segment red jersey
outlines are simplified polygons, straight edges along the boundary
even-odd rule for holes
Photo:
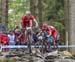
[[[8,45],[8,43],[9,39],[7,35],[3,34],[2,37],[2,45]],[[4,51],[7,51],[9,49],[7,48],[3,48]]]
[[[18,36],[22,33],[15,32],[15,37],[18,38]]]
[[[2,41],[3,45],[8,45],[8,43],[9,39],[7,35],[3,35],[2,37]]]
[[[30,15],[32,16],[28,19],[27,16],[24,15],[22,18],[21,24],[22,28],[25,28],[27,26],[31,26],[32,25],[32,21],[35,19],[34,16]]]
[[[0,34],[0,43],[2,43],[2,40],[3,34]]]
[[[42,31],[48,31],[46,32],[50,33],[51,31],[51,34],[54,38],[55,40],[57,37],[57,31],[55,27],[51,26],[46,26],[46,30],[43,28],[45,27],[42,27]]]
[[[24,41],[25,40],[25,37],[24,34],[21,33],[15,32],[15,36],[16,36],[16,42],[19,36],[20,36],[20,42],[23,45],[25,41]],[[18,44],[17,42],[16,44]],[[22,34],[22,35],[21,34]],[[20,35],[21,35],[21,36]]]
[[[55,40],[57,37],[57,33],[58,35],[56,28],[52,26],[49,27],[51,27],[52,35],[54,38]]]

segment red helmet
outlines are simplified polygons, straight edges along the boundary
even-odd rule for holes
[[[43,28],[47,28],[48,26],[47,22],[46,24],[45,22],[43,25]]]

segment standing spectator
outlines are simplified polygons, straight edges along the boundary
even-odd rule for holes
[[[19,45],[21,40],[20,39],[19,37],[21,33],[20,29],[16,29],[15,32],[16,44],[17,45]]]
[[[0,44],[2,44],[2,41],[3,33],[4,32],[0,31]]]
[[[9,39],[7,33],[7,31],[3,31],[2,38],[2,45],[8,45],[8,41]],[[3,51],[7,51],[9,49],[5,48],[4,47]]]
[[[25,43],[25,42],[24,39],[25,41],[24,37],[25,39],[23,32],[22,34],[20,29],[16,29],[15,32],[16,41],[17,43],[16,42],[17,46],[19,44],[24,45]]]
[[[2,44],[4,45],[8,45],[8,39],[9,41],[7,33],[3,33],[2,38]]]
[[[8,44],[11,45],[15,45],[16,44],[14,31],[12,30],[10,30],[8,36],[9,40]]]
[[[6,30],[6,28],[2,22],[0,20],[0,32],[2,30]]]

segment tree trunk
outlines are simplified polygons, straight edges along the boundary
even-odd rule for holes
[[[43,24],[42,17],[42,0],[38,0],[38,14],[39,22],[39,26],[42,27],[42,22]]]
[[[75,0],[69,0],[69,26],[68,24],[69,30],[69,35],[70,39],[69,37],[70,45],[75,45]],[[73,48],[70,48],[70,51],[73,53],[71,54],[75,54],[75,47],[71,47]]]
[[[35,18],[39,19],[38,18],[38,10],[37,6],[38,0],[30,0],[30,10],[33,16],[34,14]],[[33,22],[33,27],[35,25]]]
[[[40,28],[42,25],[42,0],[30,0],[30,10],[32,14],[36,17],[39,23]]]
[[[8,23],[8,0],[1,0],[1,2],[2,8],[1,6],[2,12],[1,10],[2,14],[2,21],[4,21],[4,24],[7,25]]]
[[[37,0],[30,0],[30,10],[32,14],[36,17],[37,16],[36,12],[37,14],[36,10],[37,12]]]
[[[1,16],[1,0],[0,1],[0,18]]]
[[[69,35],[68,37],[69,33],[69,0],[64,0],[64,16],[65,22],[64,20],[65,28],[65,35],[66,39],[65,42],[66,40],[66,45],[70,44],[69,43]]]

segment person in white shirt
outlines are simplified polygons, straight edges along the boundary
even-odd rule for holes
[[[14,31],[12,30],[10,30],[8,36],[9,39],[8,44],[11,45],[15,45],[16,44]]]

